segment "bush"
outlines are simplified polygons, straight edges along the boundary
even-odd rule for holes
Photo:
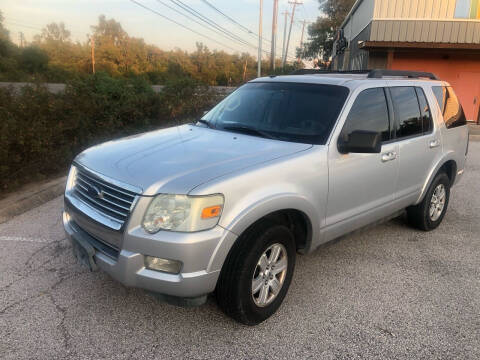
[[[76,154],[89,146],[112,139],[170,125],[179,121],[183,122],[199,115],[205,109],[212,106],[215,97],[208,89],[189,79],[183,79],[169,82],[161,93],[155,94],[148,82],[140,77],[129,79],[113,78],[105,74],[98,73],[87,77],[74,80],[68,84],[64,93],[52,94],[42,85],[24,87],[17,93],[12,89],[0,88],[0,192],[10,191],[27,182],[42,179],[65,170],[69,165]]]

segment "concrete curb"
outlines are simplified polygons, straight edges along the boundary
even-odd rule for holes
[[[6,198],[0,201],[0,224],[5,222],[16,216],[41,205],[63,194],[65,189],[66,177],[62,177],[44,183],[28,185],[24,188],[10,195]]]

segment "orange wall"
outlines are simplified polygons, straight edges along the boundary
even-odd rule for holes
[[[394,54],[391,68],[397,70],[411,70],[433,72],[441,79],[447,81],[452,85],[460,100],[464,109],[467,119],[473,121],[478,121],[480,102],[480,55],[454,54],[445,55],[439,54],[432,54],[424,53],[430,50],[418,50],[418,53],[404,52],[398,52]]]

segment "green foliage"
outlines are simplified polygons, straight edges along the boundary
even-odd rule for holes
[[[105,73],[97,74],[75,79],[68,83],[66,91],[60,94],[52,94],[45,87],[38,85],[23,87],[18,94],[12,89],[0,88],[0,177],[0,192],[11,191],[25,182],[38,180],[66,169],[75,155],[89,146],[111,139],[171,125],[200,115],[203,110],[212,106],[215,97],[195,81],[190,79],[182,79],[175,82],[169,82],[162,92],[158,94],[154,93],[149,83],[140,77],[125,79],[112,77]]]
[[[208,85],[233,86],[239,85],[257,76],[257,62],[255,58],[246,53],[238,54],[229,54],[223,51],[211,50],[201,43],[197,43],[197,49],[190,53],[177,49],[170,51],[164,51],[155,46],[147,44],[141,39],[129,36],[118,21],[100,16],[97,25],[92,26],[92,34],[82,42],[74,43],[71,39],[70,32],[63,23],[50,23],[36,36],[30,46],[24,49],[18,47],[8,38],[8,32],[3,27],[0,13],[0,81],[41,81],[52,82],[65,81],[92,73],[91,45],[94,41],[95,66],[96,72],[104,72],[114,77],[129,78],[141,76],[152,84],[166,84],[170,81],[180,78],[190,78]],[[268,61],[262,61],[263,76],[271,73]]]
[[[309,26],[308,31],[310,40],[305,43],[303,51],[304,51],[304,56],[310,59],[317,58],[320,54],[324,55],[322,60],[328,60],[332,53],[334,39],[336,32],[355,3],[355,0],[326,0],[328,1],[319,0],[320,5],[319,9],[326,15],[323,17],[318,17],[315,23]]]
[[[45,51],[39,48],[34,46],[30,46],[22,50],[19,57],[19,61],[20,69],[30,74],[39,73],[44,73],[47,69],[49,58]]]

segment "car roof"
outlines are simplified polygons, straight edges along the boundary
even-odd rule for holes
[[[388,81],[388,86],[442,86],[440,85],[450,86],[446,82],[439,80],[427,80],[422,78],[414,79],[405,77],[391,76],[385,76],[381,78],[368,78],[368,74],[348,74],[329,73],[325,74],[315,74],[293,75],[274,76],[262,77],[249,81],[252,82],[280,82],[299,83],[318,84],[344,86],[352,89],[363,85],[367,82],[372,85],[385,86],[385,81]]]

